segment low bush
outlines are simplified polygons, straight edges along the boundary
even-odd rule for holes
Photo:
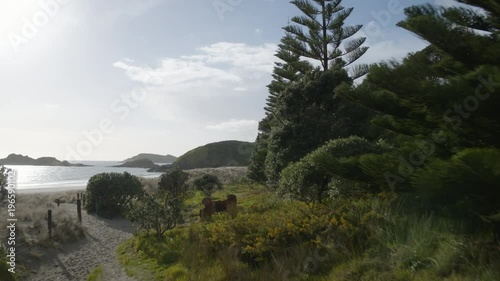
[[[372,191],[376,190],[368,183],[368,176],[365,175],[359,164],[359,158],[364,155],[374,153],[374,154],[386,152],[392,148],[383,142],[372,142],[356,136],[347,138],[337,139],[331,141],[312,152],[297,162],[291,164],[282,171],[278,189],[278,193],[293,198],[308,202],[315,201],[322,202],[329,194],[333,186],[337,194],[344,196],[350,193],[360,193],[355,191]],[[345,182],[349,182],[356,190],[345,190]]]
[[[90,213],[95,213],[99,216],[107,218],[111,218],[114,216],[123,214],[126,206],[132,199],[140,197],[143,193],[143,189],[142,184],[138,177],[132,175],[126,172],[122,174],[118,173],[102,173],[95,175],[89,179],[86,190],[86,196],[85,209]]]
[[[217,176],[212,174],[205,174],[193,180],[193,184],[196,190],[202,191],[206,197],[211,197],[212,193],[216,190],[219,190],[223,188],[223,187]]]

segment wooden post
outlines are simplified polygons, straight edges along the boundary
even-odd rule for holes
[[[61,206],[60,205],[60,199],[56,199],[57,207]]]
[[[80,225],[82,222],[81,206],[81,200],[79,199],[77,199],[77,208],[78,218]]]
[[[82,203],[84,207],[85,205],[85,194],[82,193]]]
[[[51,241],[52,237],[52,210],[48,210],[48,228],[49,238]]]

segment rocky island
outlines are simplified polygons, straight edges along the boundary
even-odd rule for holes
[[[17,154],[10,154],[5,158],[0,160],[0,165],[19,165],[42,166],[57,166],[78,167],[82,167],[89,166],[84,164],[76,163],[74,164],[67,161],[60,161],[53,157],[42,157],[35,159],[28,156]]]

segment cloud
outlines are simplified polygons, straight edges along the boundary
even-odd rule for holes
[[[426,47],[428,43],[418,38],[414,38],[409,40],[390,40],[382,41],[369,45],[368,51],[355,63],[365,63],[367,64],[376,63],[392,59],[401,59],[408,55],[408,53],[413,52],[419,51]]]
[[[214,125],[209,125],[205,127],[206,129],[210,130],[223,131],[238,132],[242,131],[255,130],[256,132],[258,125],[258,121],[254,120],[240,120],[232,119],[228,121],[227,121]]]
[[[133,61],[129,58],[118,61],[113,64],[115,68],[123,70],[130,80],[141,83],[148,94],[148,99],[141,104],[147,114],[155,119],[172,121],[189,120],[193,122],[206,122],[211,120],[227,120],[231,118],[240,119],[248,118],[249,110],[236,110],[235,105],[242,106],[242,98],[248,100],[250,96],[257,96],[267,92],[266,85],[270,82],[273,65],[277,59],[274,55],[276,49],[274,44],[252,45],[237,43],[220,42],[198,48],[192,54],[176,57],[161,58],[155,66],[143,65]]]
[[[119,61],[114,63],[113,66],[124,70],[131,80],[147,84],[168,86],[169,87],[174,87],[189,83],[195,83],[203,80],[207,82],[210,81],[216,83],[236,83],[241,81],[241,78],[234,74],[228,72],[224,70],[208,66],[204,62],[179,59],[167,58],[162,60],[157,68],[135,66],[130,64],[125,61]]]
[[[275,53],[277,49],[277,45],[268,43],[260,46],[251,46],[241,43],[218,42],[220,43],[213,44],[209,46],[205,46],[198,49],[202,54],[182,57],[189,60],[202,61],[211,64],[225,64],[240,68],[247,70],[258,71],[269,73],[272,73],[274,65],[274,61],[276,61]]]

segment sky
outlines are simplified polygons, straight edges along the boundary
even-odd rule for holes
[[[121,160],[139,153],[151,153],[180,155],[198,146],[213,142],[227,140],[255,141],[258,123],[264,116],[264,107],[274,62],[278,59],[273,55],[283,34],[283,28],[291,17],[301,14],[298,9],[285,0],[108,0],[104,1],[52,0],[1,0],[0,5],[0,159],[14,152],[32,157],[52,156],[62,160]],[[366,45],[371,47],[359,63],[374,63],[391,59],[402,59],[407,53],[418,51],[425,47],[426,43],[413,34],[396,26],[404,17],[403,7],[425,3],[450,4],[449,0],[420,1],[416,0],[343,0],[343,6],[355,8],[347,23],[364,25],[358,36],[367,37]]]

